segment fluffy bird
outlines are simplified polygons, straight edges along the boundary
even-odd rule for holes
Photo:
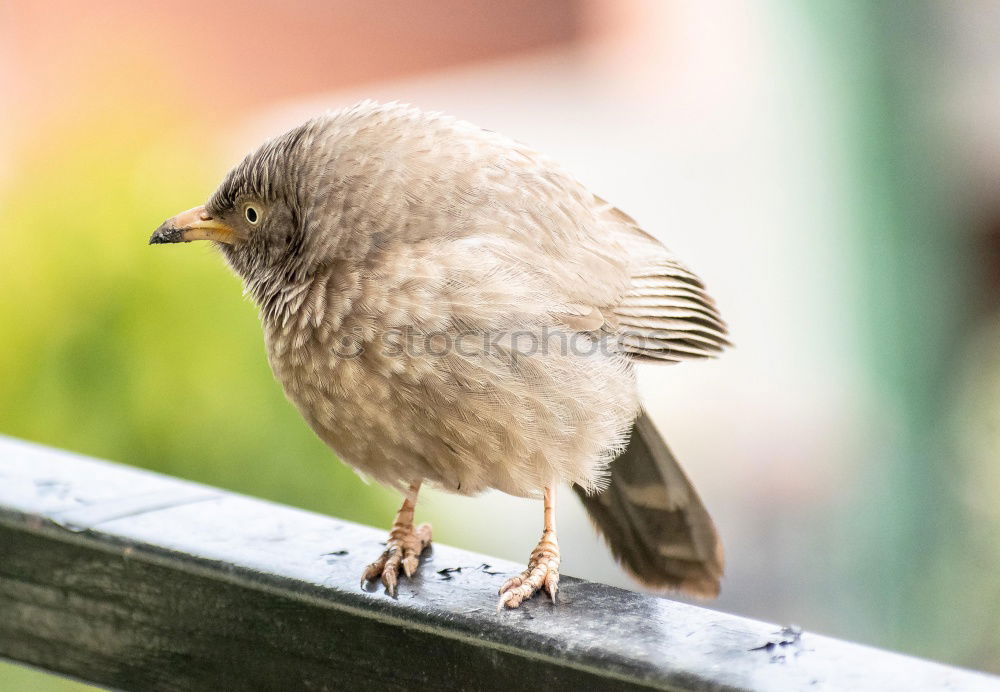
[[[697,494],[638,401],[634,362],[666,363],[715,356],[726,346],[726,327],[702,282],[632,218],[595,195],[554,162],[518,142],[454,118],[395,103],[382,105],[370,101],[317,117],[262,145],[231,170],[207,203],[166,220],[152,235],[150,244],[212,240],[259,307],[269,363],[286,394],[312,428],[348,465],[405,496],[382,554],[364,570],[362,581],[381,579],[390,594],[395,594],[400,571],[411,577],[432,537],[429,524],[413,524],[418,492],[424,484],[471,496],[493,487],[513,495],[543,499],[543,533],[524,570],[501,585],[498,608],[517,606],[543,588],[554,601],[558,587],[560,558],[555,521],[557,487],[571,484],[618,560],[643,583],[704,596],[717,595],[724,562],[716,529]]]

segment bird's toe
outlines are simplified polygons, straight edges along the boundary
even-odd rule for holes
[[[406,577],[413,577],[419,566],[419,556],[431,541],[431,528],[429,524],[423,524],[418,527],[398,526],[394,528],[386,545],[386,549],[378,559],[367,566],[362,575],[362,585],[380,578],[388,594],[394,597],[397,593],[400,568]]]
[[[560,557],[557,546],[545,547],[540,546],[533,552],[527,568],[521,573],[507,580],[501,587],[499,591],[500,597],[497,606],[498,611],[507,608],[517,608],[524,601],[530,598],[542,588],[547,592],[551,600],[555,602],[558,589]]]
[[[395,596],[397,592],[398,577],[398,573],[401,562],[401,558],[398,551],[394,551],[390,556],[386,562],[381,575],[381,580],[387,592],[391,596]]]

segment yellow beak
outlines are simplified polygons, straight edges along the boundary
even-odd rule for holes
[[[187,242],[198,240],[212,240],[223,243],[232,244],[239,240],[244,240],[243,235],[222,221],[214,218],[207,213],[204,206],[199,206],[181,213],[167,220],[157,228],[150,238],[149,243],[153,244]]]

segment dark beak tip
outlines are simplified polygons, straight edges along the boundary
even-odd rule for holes
[[[181,242],[182,238],[181,236],[182,230],[174,226],[162,225],[152,234],[149,240],[149,244],[161,244]]]

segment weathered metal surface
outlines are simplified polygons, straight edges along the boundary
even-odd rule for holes
[[[668,689],[847,690],[1000,689],[997,678],[813,635],[564,576],[557,606],[538,598],[513,611],[496,613],[494,593],[504,577],[521,566],[437,544],[424,560],[417,578],[401,581],[398,599],[389,598],[381,588],[358,586],[363,565],[381,550],[382,531],[142,471],[0,437],[0,656],[109,686],[132,689],[517,689],[529,686],[550,690],[655,688]]]

